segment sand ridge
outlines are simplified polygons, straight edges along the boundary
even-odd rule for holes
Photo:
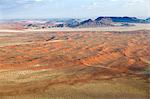
[[[106,31],[108,32],[102,31],[70,31],[44,32],[39,32],[25,33],[15,32],[10,35],[6,35],[0,36],[0,95],[4,97],[8,95],[15,97],[28,96],[31,98],[30,94],[36,94],[37,97],[39,93],[48,97],[52,94],[53,98],[59,96],[57,93],[66,93],[64,92],[62,87],[69,88],[65,91],[69,92],[70,97],[77,95],[91,99],[97,99],[103,94],[114,97],[117,96],[119,97],[123,95],[128,98],[131,97],[141,97],[145,99],[149,96],[147,92],[149,83],[148,84],[149,76],[149,62],[150,56],[149,52],[150,48],[150,31],[145,30],[135,31]],[[105,87],[100,85],[108,86],[105,94],[100,89]],[[53,87],[56,87],[54,93],[51,91]],[[108,90],[109,88],[114,90],[112,93]],[[95,88],[92,92],[89,88]],[[65,96],[60,94],[60,98]],[[4,33],[0,33],[1,35]],[[113,83],[117,83],[116,85]]]

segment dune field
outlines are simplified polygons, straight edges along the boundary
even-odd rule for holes
[[[35,31],[33,32],[30,30],[24,32],[21,30],[11,30],[7,31],[1,30],[0,35],[0,99],[149,99],[150,97],[149,83],[150,63],[150,30],[142,29],[143,30],[136,29],[138,30],[119,31],[115,30],[111,31],[102,30],[86,31],[85,30],[79,31],[39,31]]]

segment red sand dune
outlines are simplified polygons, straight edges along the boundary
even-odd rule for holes
[[[109,79],[114,78],[119,76],[121,77],[125,75],[132,76],[141,77],[147,80],[147,78],[144,78],[146,74],[140,73],[145,70],[145,68],[149,67],[150,53],[149,54],[150,48],[150,31],[134,31],[130,32],[66,32],[61,32],[27,33],[14,33],[8,36],[0,36],[0,43],[1,41],[0,50],[0,70],[26,70],[41,71],[47,69],[57,70],[61,70],[62,76],[58,75],[58,78],[50,80],[45,79],[46,82],[42,82],[48,84],[67,83],[74,84],[78,82],[85,82],[93,80]],[[34,78],[38,76],[34,75],[30,77]],[[65,76],[62,74],[68,74]],[[6,92],[0,92],[1,94]],[[23,91],[20,93],[24,93]],[[18,86],[20,85],[15,85]],[[43,87],[45,86],[40,86]]]

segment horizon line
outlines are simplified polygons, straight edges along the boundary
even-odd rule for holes
[[[145,19],[150,18],[150,17],[146,16],[145,17],[143,16],[93,16],[89,17],[42,17],[44,18],[40,17],[39,18],[37,17],[38,18],[34,17],[36,18],[32,17],[30,18],[28,17],[24,18],[26,17],[22,18],[21,17],[19,18],[1,18],[0,16],[0,20],[27,20],[34,19],[32,20],[41,19],[92,19],[100,17],[133,17],[141,19]]]

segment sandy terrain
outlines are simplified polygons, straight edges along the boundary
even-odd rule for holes
[[[45,31],[38,30],[34,31],[28,30],[11,30],[7,31],[1,30],[0,35],[0,95],[2,99],[124,99],[149,99],[149,88],[150,56],[150,30],[144,30],[140,28],[135,31],[129,28],[125,28],[121,31],[116,31],[114,27],[113,31],[90,30],[85,31],[83,30],[73,30],[57,31],[59,30],[51,31]]]
[[[6,28],[1,27],[1,24],[0,27],[0,32],[8,32],[6,33],[11,32],[22,32],[26,33],[31,32],[50,32],[65,31],[128,31],[143,30],[150,30],[150,24],[136,24],[135,26],[121,27],[104,27],[90,28],[66,28],[68,27],[64,28],[57,28],[43,29],[28,29],[20,28],[22,29],[12,28],[7,28],[5,27]]]

